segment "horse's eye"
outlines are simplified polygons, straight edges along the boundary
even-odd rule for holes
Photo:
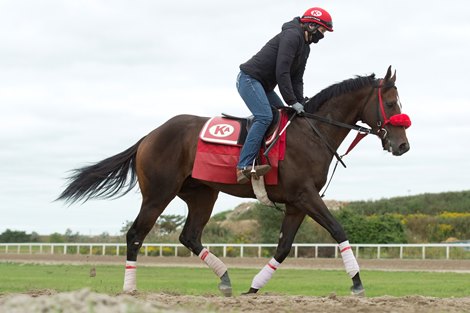
[[[395,101],[391,101],[393,102],[385,102],[388,107],[393,107],[398,103]]]

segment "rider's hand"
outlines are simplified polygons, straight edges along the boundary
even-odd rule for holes
[[[299,115],[305,112],[304,110],[304,106],[301,103],[297,102],[295,103],[291,106],[294,110],[295,110],[298,115]]]

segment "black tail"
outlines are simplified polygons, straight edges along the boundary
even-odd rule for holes
[[[56,200],[64,200],[69,203],[80,201],[84,202],[92,198],[97,198],[104,199],[114,197],[125,188],[125,189],[118,197],[122,196],[129,192],[137,184],[136,169],[136,159],[137,149],[144,137],[131,147],[124,151],[116,155],[101,161],[93,165],[73,170],[73,174],[68,179],[69,183],[67,187]],[[128,175],[130,171],[130,177],[128,183]]]

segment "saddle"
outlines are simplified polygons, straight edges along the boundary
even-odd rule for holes
[[[243,146],[249,130],[252,126],[254,122],[254,116],[243,117],[239,117],[223,113],[222,116],[210,118],[203,127],[200,134],[200,139],[207,142],[228,145]],[[279,132],[280,118],[280,110],[276,109],[272,109],[273,115],[273,119],[265,135],[265,145],[269,145],[275,138]]]
[[[251,117],[246,118],[227,115],[210,118],[204,125],[200,132],[198,142],[197,149],[192,172],[192,177],[198,179],[213,182],[229,184],[237,184],[237,178],[235,169],[238,162],[241,148],[246,138],[248,131],[248,127],[252,125],[253,121]],[[266,163],[269,157],[269,162],[272,168],[264,177],[267,185],[276,185],[278,182],[278,170],[279,162],[284,159],[286,144],[286,132],[283,132],[273,147],[269,152],[268,158],[261,154],[260,156],[262,163]],[[284,109],[279,113],[276,109],[272,124],[267,132],[267,145],[274,141],[280,131],[286,124],[288,120],[287,114]]]

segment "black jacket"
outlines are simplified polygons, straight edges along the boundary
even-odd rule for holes
[[[284,24],[280,33],[267,42],[265,46],[255,55],[245,63],[240,65],[240,69],[247,74],[260,81],[266,91],[272,91],[278,85],[282,97],[287,104],[291,105],[297,102],[303,103],[304,99],[303,94],[303,76],[306,64],[310,51],[309,45],[305,42],[304,33],[300,25],[300,19],[297,17],[291,21]]]

